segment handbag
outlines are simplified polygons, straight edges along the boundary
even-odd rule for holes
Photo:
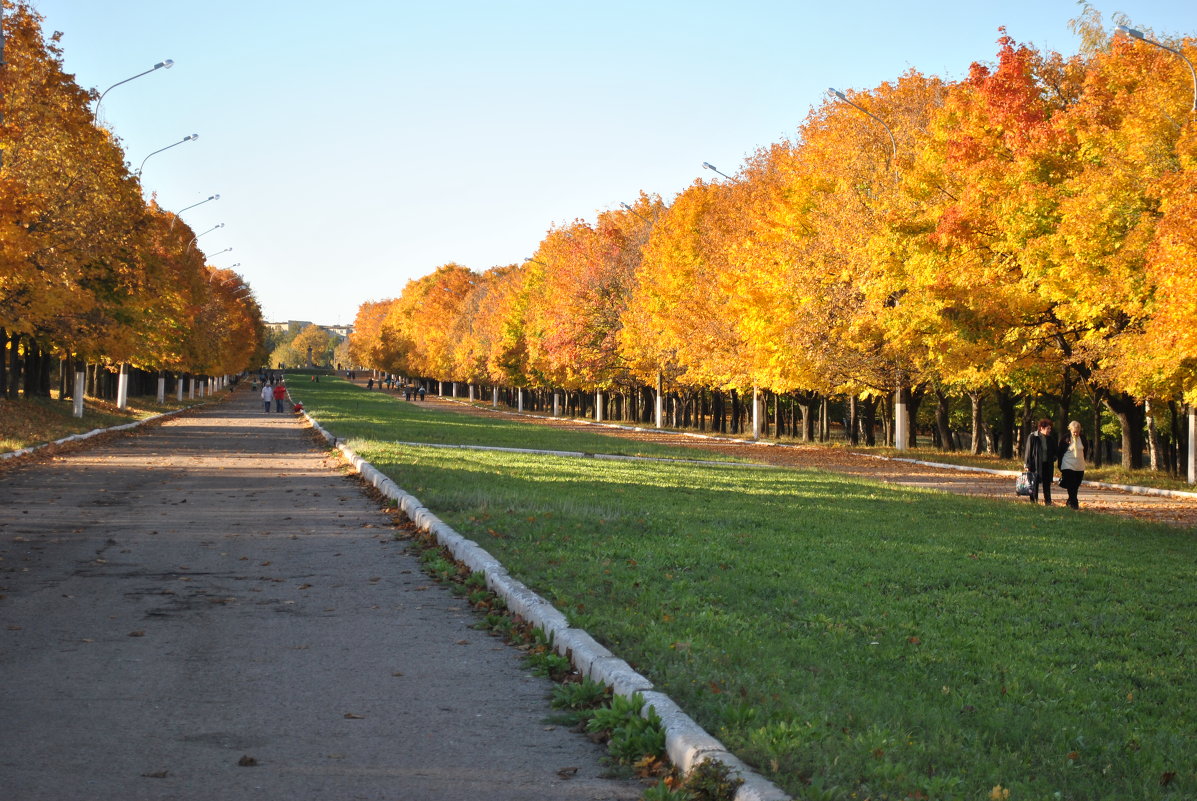
[[[1030,494],[1031,482],[1029,474],[1030,473],[1024,472],[1017,476],[1015,483],[1015,491],[1017,496],[1029,496]]]

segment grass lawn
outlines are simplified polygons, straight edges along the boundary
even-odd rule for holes
[[[395,401],[339,384],[291,386],[322,422],[463,534],[475,539],[581,626],[637,667],[728,746],[798,798],[807,799],[1119,799],[1191,799],[1197,797],[1197,689],[1193,640],[1197,629],[1197,539],[1189,532],[1088,513],[916,491],[815,472],[593,460],[400,446],[387,441],[467,435],[481,443],[563,448],[551,428],[457,417]],[[612,439],[590,451],[626,449],[629,443]]]

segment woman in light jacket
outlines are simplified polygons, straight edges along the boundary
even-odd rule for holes
[[[1067,506],[1074,509],[1079,509],[1077,493],[1085,472],[1088,447],[1080,422],[1074,420],[1069,423],[1067,431],[1062,437],[1058,447],[1059,465],[1061,472],[1060,486],[1068,492]]]

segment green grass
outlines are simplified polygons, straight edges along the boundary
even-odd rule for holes
[[[634,456],[686,459],[708,458],[731,462],[727,456],[697,453],[691,448],[662,446],[619,439],[600,434],[532,426],[518,421],[477,417],[439,410],[421,402],[407,402],[382,392],[365,390],[340,379],[325,379],[318,382],[288,380],[292,396],[303,401],[306,409],[320,420],[321,424],[341,438],[351,442],[355,438],[440,444],[539,449]]]
[[[113,403],[86,397],[83,418],[74,418],[72,400],[41,398],[0,399],[0,452],[8,452],[35,445],[39,445],[72,435],[128,423],[202,402],[197,400],[178,402],[168,396],[166,404],[158,404],[155,396],[134,396],[129,398],[127,408],[119,411]]]
[[[369,438],[367,411],[357,410],[356,449],[463,534],[478,541],[581,626],[635,665],[727,745],[797,797],[815,799],[986,799],[998,785],[1018,799],[1189,799],[1197,797],[1197,684],[1192,640],[1197,632],[1197,542],[1192,533],[1089,513],[922,492],[811,472],[650,463],[598,463],[587,460],[400,446]],[[516,424],[526,448],[559,432]],[[344,415],[326,393],[317,414]]]

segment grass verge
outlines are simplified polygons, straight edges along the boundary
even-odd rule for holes
[[[92,398],[86,398],[83,418],[74,418],[72,401],[44,398],[0,399],[0,453],[54,441],[70,435],[123,424],[193,405],[202,401],[184,401],[180,403],[168,398],[166,403],[158,404],[155,397],[129,397],[127,409],[118,409],[114,403]]]
[[[413,430],[401,438],[417,440],[422,411],[399,404],[341,409],[338,393],[313,395],[305,404],[339,436],[346,436],[335,419],[355,419],[354,448],[464,535],[476,539],[572,619],[648,676],[712,733],[788,791],[803,799],[1181,799],[1197,797],[1197,741],[1191,709],[1197,708],[1191,645],[1197,626],[1197,543],[1190,532],[1085,513],[922,492],[811,472],[647,463],[607,463],[529,455],[445,450],[388,444],[397,417]],[[545,447],[546,428],[509,423],[525,447]],[[497,424],[468,418],[474,437],[514,435],[484,432]]]

